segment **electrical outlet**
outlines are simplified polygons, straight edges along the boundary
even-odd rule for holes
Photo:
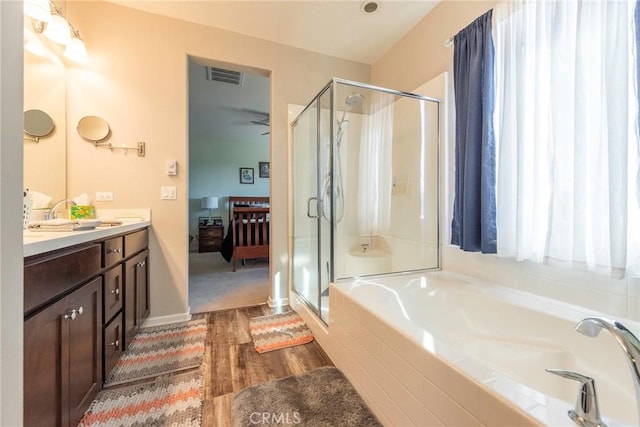
[[[98,201],[113,201],[113,192],[96,192],[95,195],[95,200]]]
[[[176,200],[176,187],[174,186],[162,186],[161,189],[161,200]]]

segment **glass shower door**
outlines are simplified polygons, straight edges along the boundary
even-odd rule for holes
[[[292,274],[293,286],[298,295],[318,314],[319,309],[318,298],[318,257],[318,225],[319,209],[317,193],[318,181],[317,165],[318,113],[317,99],[298,117],[292,126],[293,145],[292,149],[293,159],[292,181],[293,201],[293,255]]]
[[[311,103],[292,124],[293,146],[292,190],[293,194],[293,254],[292,273],[293,287],[297,293],[324,321],[328,323],[328,289],[331,276],[331,234],[332,230],[331,219],[332,204],[331,157],[331,130],[330,87]]]

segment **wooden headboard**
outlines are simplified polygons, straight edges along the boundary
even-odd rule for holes
[[[230,224],[233,214],[233,207],[236,205],[244,205],[242,206],[251,205],[260,205],[269,204],[270,200],[269,196],[228,196],[229,208],[229,222]]]

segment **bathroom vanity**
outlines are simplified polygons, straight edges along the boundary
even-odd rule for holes
[[[118,226],[71,232],[24,232],[24,425],[77,425],[95,395],[102,387],[104,380],[144,320],[149,315],[148,246],[148,220]]]

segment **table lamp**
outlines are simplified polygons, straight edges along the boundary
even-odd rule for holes
[[[201,208],[204,209],[209,209],[209,223],[211,223],[213,215],[212,214],[212,210],[218,208],[218,198],[213,196],[209,196],[205,197],[201,197]]]

